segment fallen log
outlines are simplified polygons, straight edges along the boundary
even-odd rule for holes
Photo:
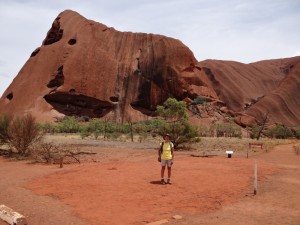
[[[4,205],[0,205],[0,218],[11,225],[27,225],[27,222],[25,217],[17,212],[14,211],[10,208]]]

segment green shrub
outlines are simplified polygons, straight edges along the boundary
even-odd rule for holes
[[[165,120],[160,122],[160,127],[155,131],[162,135],[169,133],[171,134],[171,138],[174,143],[175,148],[178,146],[187,142],[192,142],[194,138],[198,136],[198,132],[196,127],[191,125],[188,121],[188,117],[186,103],[182,101],[178,101],[174,98],[169,98],[164,102],[163,106],[157,106],[157,113]]]
[[[212,101],[211,100],[202,96],[198,96],[192,101],[191,105],[197,105],[205,103]]]
[[[141,134],[146,132],[147,131],[145,123],[139,122],[135,124],[134,123],[132,128],[134,133]]]
[[[295,135],[297,139],[300,139],[300,127],[299,125],[296,129],[296,135]]]
[[[58,128],[57,124],[51,123],[45,123],[41,124],[38,124],[39,130],[40,128],[43,132],[48,133],[53,133],[51,134],[59,132],[59,126]]]
[[[105,127],[105,122],[103,120],[99,119],[95,119],[95,120],[90,121],[87,127],[87,129],[86,133],[90,133],[94,135],[95,139],[97,139],[100,135],[104,133]]]
[[[116,132],[120,133],[125,134],[129,133],[131,128],[129,127],[131,126],[130,123],[126,123],[122,124],[116,124]]]
[[[265,133],[268,137],[281,139],[285,139],[293,136],[293,135],[292,131],[288,127],[283,124],[276,124],[276,126],[267,130]]]
[[[89,124],[83,124],[85,125],[81,125],[80,130],[80,137],[83,139],[91,135],[91,132],[89,130]]]
[[[58,123],[58,128],[59,132],[64,133],[79,133],[80,131],[80,127],[79,123],[76,118],[72,116],[73,117],[66,116],[62,121]]]
[[[260,130],[260,126],[257,124],[252,125],[251,127],[247,127],[247,131],[249,132],[250,138],[255,139],[253,138],[257,138],[258,135]]]
[[[198,132],[197,127],[190,124],[188,124],[190,123],[186,121],[180,124],[176,124],[175,128],[174,126],[175,131],[175,135],[174,140],[176,145],[178,146],[182,144],[187,143],[198,142],[197,136],[198,138]]]

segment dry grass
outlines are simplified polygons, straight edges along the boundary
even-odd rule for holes
[[[235,154],[242,155],[246,155],[247,153],[251,155],[257,154],[269,151],[274,148],[275,145],[292,143],[296,140],[288,139],[289,140],[278,139],[273,139],[263,138],[258,141],[252,139],[246,138],[226,138],[222,137],[218,138],[202,137],[200,142],[191,144],[186,144],[184,149],[180,149],[186,151],[186,150],[195,151],[200,154],[205,155],[220,155],[224,154],[226,150],[233,150]],[[132,142],[129,135],[123,135],[115,140],[106,140],[105,141],[103,137],[99,137],[96,141],[93,137],[81,139],[80,135],[74,134],[56,134],[54,135],[48,135],[45,137],[45,141],[50,141],[57,144],[64,144],[78,146],[108,147],[115,148],[119,148],[148,149],[155,149],[160,145],[158,144],[162,141],[162,137],[156,137],[154,138],[150,136],[144,137],[142,139],[138,136],[134,136],[134,142]],[[263,147],[261,150],[260,146],[254,146],[249,149],[249,143],[255,142],[263,142]],[[300,149],[299,152],[300,155]]]
[[[267,152],[273,149],[276,145],[292,143],[293,140],[271,139],[264,138],[257,141],[252,139],[246,138],[211,138],[205,137],[207,138],[201,138],[201,142],[193,146],[196,149],[204,155],[205,154],[209,155],[212,154],[218,155],[223,154],[227,150],[233,150],[234,154],[243,155],[247,155],[247,151],[249,155],[253,155],[265,152]],[[249,149],[249,143],[255,143],[258,142],[263,143],[263,149],[259,146],[253,146]]]
[[[134,142],[131,141],[130,135],[124,135],[116,140],[108,139],[104,140],[103,136],[97,139],[90,137],[82,139],[79,134],[49,134],[44,136],[43,143],[51,143],[60,147],[64,146],[71,150],[77,150],[95,153],[95,155],[87,156],[84,155],[80,156],[80,162],[97,162],[112,158],[112,155],[118,152],[114,160],[121,160],[122,157],[127,160],[132,157],[131,150],[138,151],[141,155],[145,151],[153,151],[154,155],[156,152],[162,139],[161,137],[154,137],[150,136],[140,138],[139,136],[134,136]],[[300,155],[300,148],[299,141],[292,139],[288,140],[276,139],[260,139],[259,142],[263,142],[263,147],[261,150],[260,146],[255,146],[249,149],[249,143],[257,142],[256,140],[245,138],[218,138],[202,137],[200,142],[186,145],[184,149],[179,149],[176,154],[193,154],[199,156],[206,156],[215,155],[224,156],[226,150],[234,150],[234,155],[242,157],[249,157],[268,152],[273,149],[276,145],[284,144],[295,143],[295,152]],[[5,150],[2,145],[1,149]]]

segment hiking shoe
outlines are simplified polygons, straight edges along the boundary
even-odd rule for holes
[[[164,185],[165,184],[166,184],[164,180],[165,179],[161,179],[160,183]]]
[[[172,184],[171,179],[168,179],[167,182],[168,184]]]

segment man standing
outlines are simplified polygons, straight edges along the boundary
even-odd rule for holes
[[[164,175],[166,164],[168,168],[168,176],[167,183],[170,184],[171,184],[171,167],[173,163],[174,159],[174,145],[170,140],[170,136],[171,135],[167,134],[164,136],[164,140],[160,145],[160,147],[158,151],[158,161],[161,162],[161,167],[162,165],[161,172],[161,184],[166,184],[164,179]]]

